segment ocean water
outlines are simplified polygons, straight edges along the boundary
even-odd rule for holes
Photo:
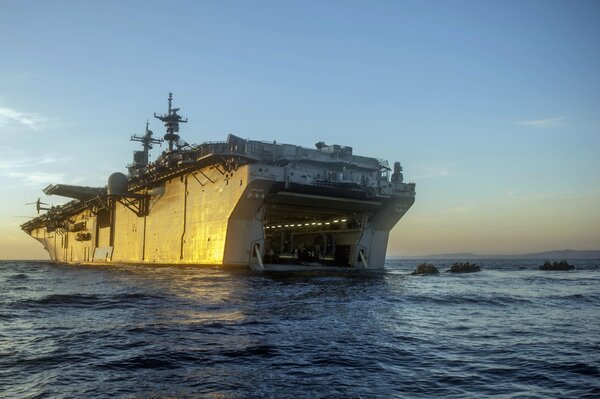
[[[257,273],[235,268],[123,266],[63,266],[42,262],[0,262],[0,397],[5,398],[130,398],[300,398],[433,398],[470,397],[527,398],[600,398],[600,261],[573,261],[577,270],[564,272],[536,270],[543,261],[481,260],[482,272],[458,275],[445,273],[435,276],[410,276],[418,261],[389,261],[385,272],[323,273]],[[452,261],[434,261],[440,270],[448,269]]]

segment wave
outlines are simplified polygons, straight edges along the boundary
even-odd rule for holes
[[[17,318],[19,316],[12,314],[0,313],[0,320],[9,320]]]
[[[6,280],[11,281],[26,280],[29,278],[27,274],[23,273],[17,273],[19,274],[10,275],[6,277]]]
[[[37,355],[19,356],[15,356],[14,363],[19,365],[19,367],[29,370],[36,370],[41,371],[45,370],[49,367],[54,367],[68,365],[73,365],[84,362],[86,363],[95,357],[95,353],[84,351],[77,353],[66,353],[62,350],[59,351],[54,351]]]
[[[97,295],[80,294],[51,294],[41,298],[35,299],[28,299],[21,301],[21,303],[30,306],[61,306],[65,305],[72,306],[86,306],[98,304],[99,298]]]
[[[571,363],[559,363],[554,364],[553,369],[557,371],[562,371],[571,372],[588,376],[593,376],[600,377],[600,369],[596,366],[589,364],[579,362]]]
[[[509,306],[517,304],[529,304],[533,302],[530,299],[496,294],[492,296],[470,295],[406,295],[400,298],[409,302],[428,303],[439,305],[452,305],[469,304],[481,306],[501,306],[499,307]]]
[[[589,293],[587,294],[578,294],[556,295],[550,295],[544,298],[544,299],[552,301],[568,302],[597,304],[600,299],[600,293]]]
[[[128,358],[106,362],[98,366],[99,368],[116,369],[171,369],[176,367],[177,363],[171,360],[167,356],[161,355],[137,355]]]
[[[276,347],[268,345],[258,345],[256,346],[250,346],[240,349],[230,350],[226,350],[220,353],[220,354],[224,356],[237,358],[254,357],[273,357],[277,355],[278,351]]]
[[[72,294],[50,294],[39,298],[18,300],[14,307],[21,308],[33,307],[37,308],[50,307],[96,307],[105,309],[115,307],[124,307],[137,306],[141,302],[154,302],[163,298],[163,295],[142,293],[131,293],[107,295],[87,294],[74,293]]]

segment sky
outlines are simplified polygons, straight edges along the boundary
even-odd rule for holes
[[[155,134],[163,130],[152,114],[165,112],[167,92],[174,92],[174,103],[189,120],[179,134],[190,143],[225,140],[227,134],[312,147],[317,141],[352,146],[355,154],[402,162],[405,179],[416,183],[417,201],[391,233],[387,256],[467,252],[482,254],[510,254],[562,249],[600,249],[600,2],[596,1],[306,1],[20,1],[0,0],[0,259],[48,259],[42,247],[18,228],[36,210],[28,203],[38,199],[56,205],[69,201],[60,197],[45,197],[41,190],[52,183],[104,186],[110,173],[124,171],[138,145],[128,140],[131,134],[142,134],[147,120]]]

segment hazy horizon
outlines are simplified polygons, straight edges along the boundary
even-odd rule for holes
[[[591,249],[577,250],[565,248],[561,249],[555,249],[544,251],[540,251],[521,253],[480,253],[468,251],[459,252],[439,253],[415,254],[407,254],[391,255],[389,250],[385,259],[405,258],[409,259],[413,257],[416,258],[439,257],[447,256],[452,257],[460,255],[471,256],[491,257],[496,256],[500,258],[505,257],[510,257],[529,256],[538,254],[549,253],[572,252],[577,253],[596,252],[600,253],[600,249]],[[50,260],[49,256],[45,250],[43,250],[40,257],[22,258],[16,257],[0,258],[0,261],[12,261],[10,260],[19,261],[37,261]]]
[[[416,182],[416,202],[391,232],[387,257],[463,252],[509,255],[568,249],[597,251],[600,240],[600,50],[600,3],[595,1],[566,2],[392,1],[370,2],[176,2],[165,20],[162,2],[4,2],[0,19],[4,58],[0,66],[0,197],[0,259],[49,259],[41,245],[18,228],[35,210],[24,204],[37,200],[60,205],[69,199],[43,196],[42,189],[52,182],[100,187],[114,171],[124,171],[138,145],[129,141],[130,135],[142,133],[147,119],[157,137],[164,131],[151,114],[165,111],[167,92],[174,92],[174,104],[190,122],[182,126],[180,136],[190,143],[224,140],[229,132],[243,137],[312,147],[317,141],[352,146],[355,154],[402,162],[405,180]],[[152,150],[153,160],[165,148]]]

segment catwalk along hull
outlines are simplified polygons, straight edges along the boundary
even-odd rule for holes
[[[403,183],[400,165],[396,164],[391,178],[386,164],[378,159],[354,156],[348,147],[318,145],[317,150],[294,146],[244,140],[230,135],[227,142],[203,144],[192,148],[168,151],[154,163],[130,166],[130,177],[114,173],[107,188],[97,188],[57,185],[48,186],[44,192],[76,198],[67,204],[49,209],[47,213],[23,225],[23,230],[42,243],[54,262],[94,264],[113,263],[244,265],[259,269],[273,265],[301,266],[306,265],[383,268],[390,230],[415,201],[414,183]]]

